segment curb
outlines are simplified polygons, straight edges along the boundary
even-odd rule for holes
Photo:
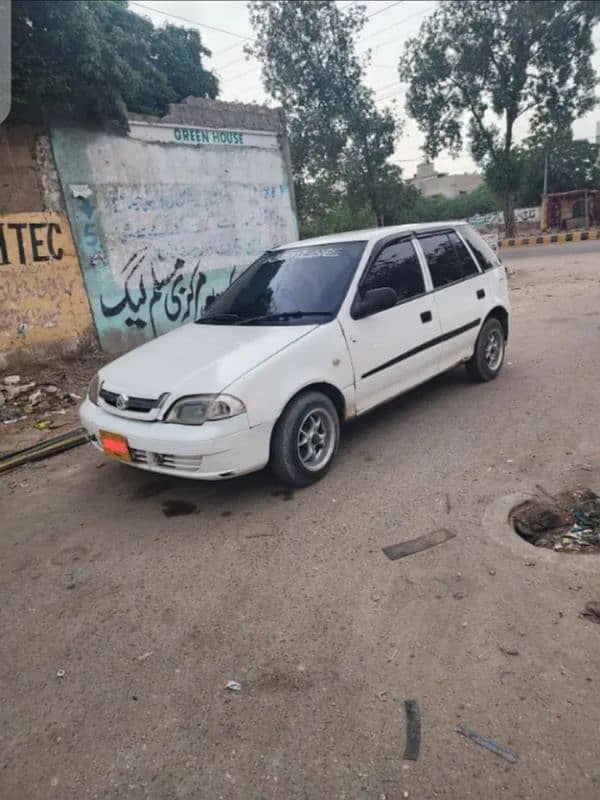
[[[548,234],[510,239],[500,239],[498,243],[498,248],[505,248],[535,245],[545,245],[554,243],[563,244],[569,242],[575,242],[600,239],[600,229],[596,228],[580,231],[575,231],[568,233]]]

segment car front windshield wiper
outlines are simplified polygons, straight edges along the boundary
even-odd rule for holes
[[[232,313],[225,313],[223,314],[217,314],[210,316],[202,317],[196,320],[196,324],[218,324],[237,323],[240,318],[238,314]]]
[[[258,322],[267,322],[300,318],[308,316],[324,316],[329,317],[333,316],[333,312],[329,311],[306,311],[296,310],[294,311],[273,313],[239,320],[239,321],[234,324],[241,325],[250,324]]]

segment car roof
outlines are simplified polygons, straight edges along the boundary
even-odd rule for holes
[[[274,249],[301,247],[318,244],[323,245],[342,242],[363,241],[369,242],[376,241],[391,235],[442,229],[467,224],[465,220],[454,220],[450,221],[408,224],[350,231],[321,236],[277,245]]]

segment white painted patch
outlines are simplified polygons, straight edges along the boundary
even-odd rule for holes
[[[70,186],[70,189],[73,197],[76,198],[86,199],[90,197],[93,193],[92,189],[86,184],[75,184]]]

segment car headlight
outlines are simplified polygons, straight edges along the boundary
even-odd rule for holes
[[[189,425],[201,425],[205,422],[229,418],[245,412],[245,405],[237,398],[226,395],[193,395],[181,399],[175,402],[168,412],[165,421]]]
[[[94,405],[98,405],[98,401],[100,388],[100,382],[98,372],[92,379],[89,384],[88,391],[88,398]]]

